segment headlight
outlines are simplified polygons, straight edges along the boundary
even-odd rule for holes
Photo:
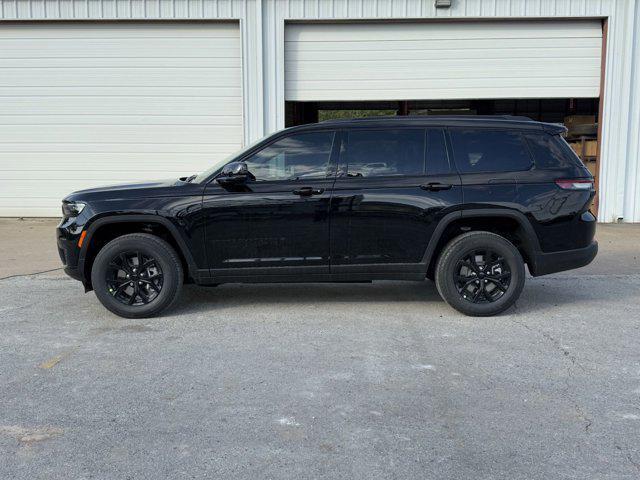
[[[82,202],[68,201],[62,201],[62,211],[64,217],[75,217],[79,215],[82,211],[85,208],[86,204]]]

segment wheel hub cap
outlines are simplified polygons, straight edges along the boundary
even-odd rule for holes
[[[511,279],[511,272],[505,259],[498,253],[488,249],[475,249],[464,254],[458,262],[454,271],[454,282],[460,296],[471,303],[491,303],[496,301],[506,293],[509,287]]]
[[[138,306],[148,304],[157,298],[161,291],[163,284],[163,273],[155,258],[139,251],[121,252],[111,260],[106,272],[106,281],[108,292],[122,304]]]

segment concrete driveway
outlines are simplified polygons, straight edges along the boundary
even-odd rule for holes
[[[499,317],[480,319],[463,317],[442,303],[432,283],[387,282],[359,285],[229,285],[211,289],[187,287],[178,307],[165,317],[148,320],[123,320],[102,309],[93,294],[84,294],[80,285],[56,272],[19,276],[58,267],[50,221],[25,222],[0,221],[1,284],[0,288],[0,479],[124,478],[347,479],[431,478],[436,479],[636,479],[640,477],[640,228],[636,226],[605,226],[600,229],[601,254],[594,264],[582,270],[528,280],[518,307]],[[22,227],[31,235],[17,234]]]

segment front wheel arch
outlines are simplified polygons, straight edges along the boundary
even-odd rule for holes
[[[195,279],[197,274],[197,268],[192,255],[188,247],[181,239],[175,227],[170,221],[156,215],[121,215],[119,216],[110,216],[101,218],[92,223],[87,229],[87,234],[80,253],[78,265],[79,269],[83,274],[85,290],[92,290],[91,277],[91,271],[93,263],[100,250],[111,240],[124,235],[136,233],[151,234],[167,242],[176,252],[181,261],[184,274],[183,283],[189,283]]]

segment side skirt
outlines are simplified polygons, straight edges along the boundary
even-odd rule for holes
[[[426,271],[426,264],[418,263],[416,264],[353,265],[343,266],[331,266],[331,272],[327,272],[325,267],[296,268],[295,271],[283,271],[275,268],[271,273],[265,273],[248,272],[244,269],[220,269],[212,270],[210,277],[200,276],[197,283],[205,284],[220,283],[304,283],[327,282],[369,282],[375,280],[390,280],[421,281],[425,279]]]

